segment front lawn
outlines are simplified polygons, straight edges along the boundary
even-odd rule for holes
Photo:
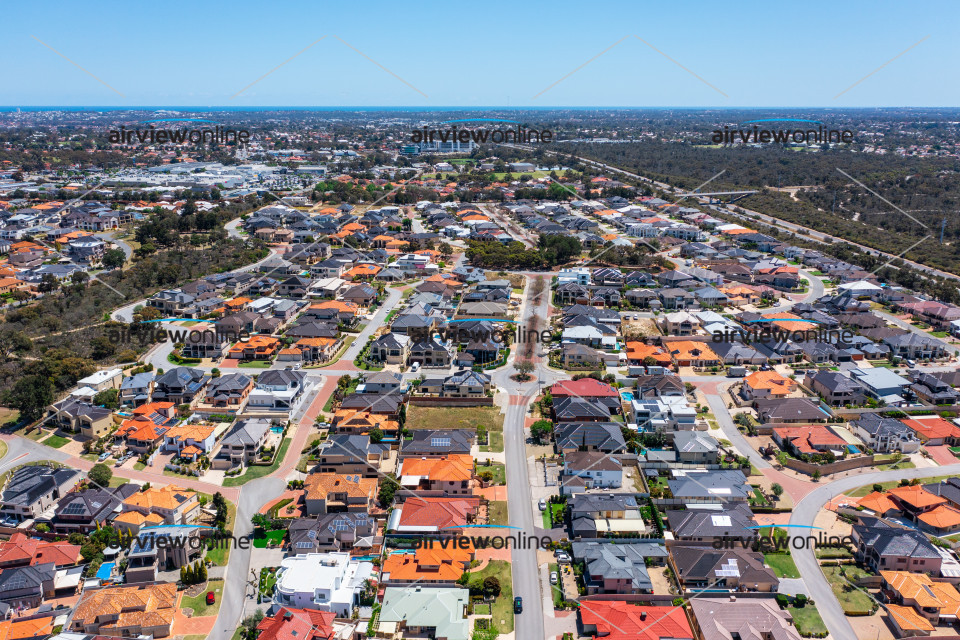
[[[555,609],[559,609],[565,600],[562,590],[559,578],[560,578],[560,569],[558,564],[554,563],[550,563],[547,570],[551,573],[557,573],[559,583],[550,585],[552,596],[552,598]]]
[[[70,439],[65,437],[54,434],[45,440],[42,441],[41,444],[55,448],[59,449],[69,443]]]
[[[800,578],[801,576],[790,554],[779,553],[764,554],[764,561],[774,572],[778,578]]]
[[[236,365],[240,368],[263,369],[269,368],[273,363],[269,361],[259,360],[252,360],[254,361],[241,362]]]
[[[206,588],[198,595],[194,597],[183,596],[180,605],[180,609],[193,609],[193,617],[215,616],[219,612],[221,601],[223,594],[223,580],[209,580]],[[213,591],[215,595],[215,603],[212,605],[206,605],[206,595],[208,591]]]
[[[253,547],[262,549],[267,547],[269,541],[272,541],[278,545],[281,544],[285,536],[286,530],[282,529],[268,531],[264,531],[259,529],[255,531],[253,542]]]
[[[485,568],[479,571],[470,573],[470,585],[482,585],[484,579],[489,576],[493,576],[498,579],[501,587],[501,592],[491,607],[493,624],[504,634],[511,633],[514,629],[513,597],[512,586],[512,573],[510,563],[502,560],[491,560]],[[540,603],[525,603],[525,607],[540,606]]]
[[[786,609],[793,617],[794,624],[802,637],[820,637],[826,635],[828,631],[820,615],[815,607],[808,604],[801,608],[791,606]]]
[[[476,462],[476,472],[478,475],[486,472],[492,472],[493,478],[491,481],[493,485],[506,485],[506,479],[505,466],[503,463],[491,462],[488,466],[482,462]]]
[[[260,465],[248,466],[243,474],[238,476],[226,477],[223,482],[224,487],[240,486],[252,480],[267,476],[276,471],[284,458],[292,440],[291,438],[284,438],[279,450],[276,454],[272,464],[268,466]]]

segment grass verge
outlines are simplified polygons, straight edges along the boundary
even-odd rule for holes
[[[272,464],[268,466],[256,465],[258,466],[248,466],[244,473],[238,476],[228,477],[223,480],[223,487],[229,487],[240,486],[252,480],[267,476],[277,470],[284,458],[292,440],[290,437],[284,439],[276,456]]]

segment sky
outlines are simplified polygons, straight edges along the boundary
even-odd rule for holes
[[[9,2],[4,10],[6,59],[0,70],[0,106],[235,106],[551,107],[558,106],[639,107],[960,107],[960,40],[955,33],[960,17],[960,1],[838,0],[707,2],[697,0],[564,2],[340,2],[167,0],[161,3],[97,0],[90,2]]]

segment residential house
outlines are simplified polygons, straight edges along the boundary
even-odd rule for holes
[[[349,618],[368,579],[373,576],[373,563],[352,559],[348,553],[336,552],[288,556],[282,560],[277,576],[274,599],[280,605],[331,612],[342,618]]]

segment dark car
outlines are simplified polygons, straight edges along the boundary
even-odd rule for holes
[[[215,602],[215,596],[214,592],[210,591],[208,591],[206,595],[206,604],[209,605],[213,605]]]
[[[522,611],[522,598],[520,597],[515,597],[514,602],[514,610],[515,614],[520,614]]]

